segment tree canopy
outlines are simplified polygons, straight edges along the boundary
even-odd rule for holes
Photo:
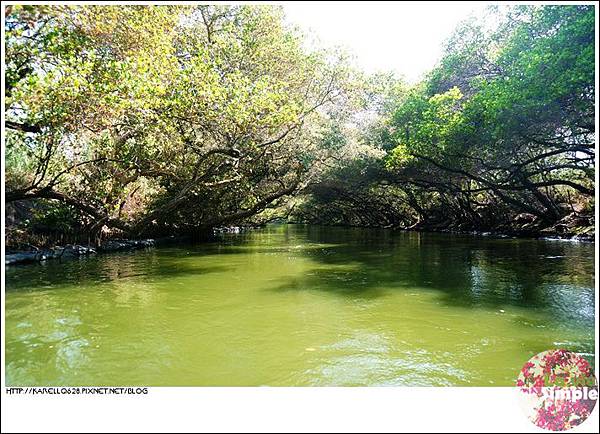
[[[5,98],[6,203],[27,203],[35,212],[35,221],[66,225],[87,234],[115,233],[133,236],[201,232],[216,226],[290,216],[295,220],[331,224],[406,227],[433,225],[479,228],[501,227],[525,213],[540,227],[553,225],[575,209],[579,213],[593,206],[595,149],[594,11],[592,6],[516,6],[496,13],[494,29],[475,19],[465,21],[448,41],[443,58],[422,82],[410,85],[388,73],[369,76],[355,69],[342,51],[308,47],[303,34],[285,23],[281,8],[270,6],[9,6],[6,11]]]
[[[508,222],[517,214],[529,214],[539,227],[549,226],[560,220],[576,205],[582,210],[590,207],[594,194],[595,132],[594,11],[592,6],[572,6],[520,7],[510,8],[508,13],[496,13],[497,26],[491,29],[474,20],[465,21],[449,40],[442,60],[424,81],[406,90],[384,116],[388,147],[380,165],[385,167],[385,172],[370,179],[368,196],[388,195],[391,203],[397,203],[396,215],[412,215],[412,224],[436,221],[443,226],[460,226],[474,228],[491,228]],[[361,187],[351,184],[346,189],[355,193]],[[381,223],[387,223],[388,218],[382,215]]]

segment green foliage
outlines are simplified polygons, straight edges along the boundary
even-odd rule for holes
[[[14,6],[6,9],[6,175],[7,201],[45,199],[79,210],[76,218],[98,231],[104,226],[131,234],[192,232],[216,225],[246,221],[257,214],[278,215],[276,210],[287,209],[286,198],[302,193],[313,195],[303,205],[325,211],[331,204],[337,206],[336,222],[375,225],[379,214],[385,225],[407,225],[432,217],[477,225],[527,212],[549,224],[560,219],[574,202],[588,203],[594,189],[595,10],[590,6],[520,6],[504,8],[488,21],[466,20],[448,41],[444,56],[423,82],[411,87],[391,74],[364,75],[352,69],[342,52],[306,48],[302,34],[286,25],[281,7],[265,6]],[[72,222],[67,216],[47,208],[48,218]],[[374,215],[360,217],[356,210]]]
[[[489,228],[524,212],[533,215],[542,226],[552,225],[577,205],[580,209],[594,194],[594,121],[595,107],[594,50],[594,8],[590,6],[519,6],[490,11],[490,19],[483,21],[471,19],[461,24],[447,43],[445,55],[424,81],[402,92],[383,112],[383,121],[373,126],[365,135],[374,143],[372,130],[388,143],[381,148],[388,152],[381,162],[387,173],[370,180],[381,192],[389,191],[392,184],[404,192],[404,203],[423,217],[445,219],[445,225],[466,225]],[[398,205],[397,213],[407,213],[405,206]]]
[[[39,204],[37,207],[32,209],[31,217],[27,222],[27,226],[35,230],[53,231],[67,233],[80,228],[82,217],[78,211],[72,207],[58,202],[47,201]]]
[[[353,74],[340,53],[304,49],[302,35],[285,25],[281,8],[268,6],[14,6],[8,11],[6,28],[8,89],[5,110],[12,127],[8,130],[6,174],[10,200],[44,198],[54,198],[76,206],[99,223],[136,233],[156,231],[182,231],[247,218],[284,196],[288,196],[303,183],[310,169],[336,150],[341,136],[320,139],[319,132],[341,123],[350,113],[349,89]]]

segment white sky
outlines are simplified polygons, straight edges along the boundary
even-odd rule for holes
[[[284,4],[287,20],[318,38],[324,46],[342,46],[355,56],[357,64],[367,72],[388,71],[393,70],[410,81],[416,81],[436,64],[442,53],[443,42],[449,37],[459,22],[473,14],[480,15],[488,4],[483,2],[424,2],[420,3],[406,2],[292,2]]]

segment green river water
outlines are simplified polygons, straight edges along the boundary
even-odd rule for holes
[[[60,263],[6,267],[5,327],[6,385],[330,386],[379,385],[415,386],[512,385],[525,360],[541,351],[558,347],[594,356],[594,243],[505,239],[381,230],[290,225],[274,225],[243,235],[224,235],[220,241],[191,246],[185,245],[98,256]]]

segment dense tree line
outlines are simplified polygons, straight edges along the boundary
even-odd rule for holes
[[[465,22],[448,42],[443,60],[421,83],[410,86],[391,75],[366,76],[353,68],[342,52],[312,47],[300,32],[286,24],[281,8],[264,6],[10,6],[6,9],[5,96],[5,201],[16,217],[14,226],[26,231],[48,228],[91,235],[141,236],[180,233],[197,234],[216,226],[283,218],[319,223],[401,227],[447,227],[492,228],[510,224],[519,214],[538,227],[549,227],[574,211],[582,215],[594,205],[594,11],[592,6],[513,7],[496,13],[493,28],[475,20]]]
[[[279,7],[175,6],[64,7],[16,6],[9,9],[6,19],[6,55],[7,201],[45,200],[40,212],[42,219],[69,220],[87,232],[115,229],[131,235],[198,231],[213,226],[243,221],[304,188],[316,164],[330,157],[321,142],[321,130],[343,118],[349,95],[350,71],[341,56],[321,50],[306,51],[300,33],[284,26]]]
[[[494,16],[484,22],[473,20],[463,23],[449,40],[441,62],[421,83],[401,90],[382,112],[383,119],[370,134],[379,135],[378,145],[386,152],[381,158],[364,160],[361,169],[339,168],[313,187],[309,204],[300,217],[312,221],[333,221],[344,224],[429,227],[465,229],[514,229],[515,223],[536,230],[552,226],[568,215],[579,226],[593,225],[595,146],[594,8],[590,6],[511,7],[508,11],[489,11]],[[489,22],[498,23],[490,29]]]

